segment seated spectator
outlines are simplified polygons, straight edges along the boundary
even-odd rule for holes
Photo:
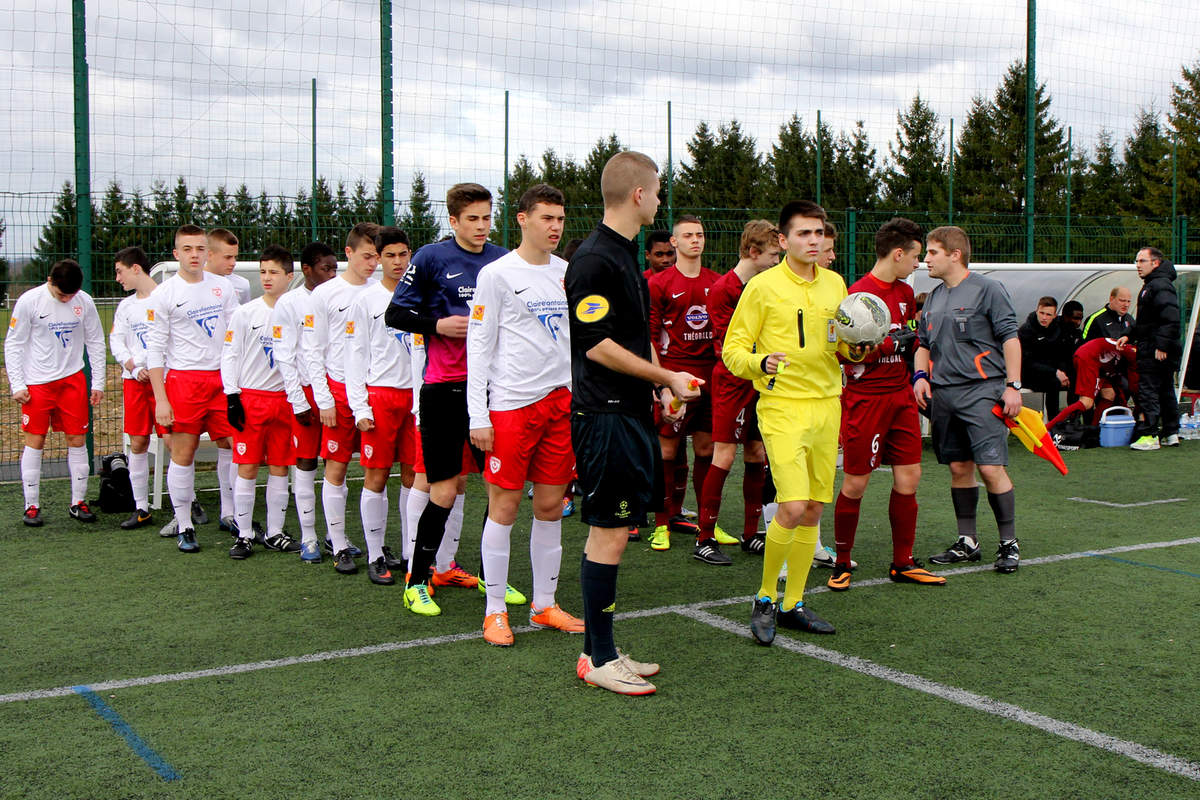
[[[1106,306],[1089,316],[1082,329],[1083,340],[1086,342],[1101,338],[1118,339],[1129,336],[1134,324],[1134,318],[1129,312],[1132,300],[1132,293],[1127,287],[1118,286],[1111,290],[1109,300]]]
[[[1123,404],[1127,404],[1127,398],[1136,393],[1137,380],[1136,363],[1136,348],[1127,344],[1124,338],[1117,340],[1104,338],[1091,340],[1077,350],[1074,357],[1074,363],[1076,375],[1075,388],[1078,400],[1068,406],[1047,423],[1047,428],[1051,430],[1079,414],[1095,409],[1092,424],[1096,423],[1104,409],[1117,402],[1119,395]]]
[[[1029,315],[1017,332],[1022,350],[1021,373],[1023,388],[1045,393],[1045,408],[1048,415],[1057,416],[1060,406],[1059,391],[1069,386],[1066,340],[1062,322],[1056,317],[1057,299],[1046,296],[1039,299],[1037,309]]]

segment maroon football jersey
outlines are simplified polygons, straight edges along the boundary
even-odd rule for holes
[[[709,292],[707,305],[714,336],[714,351],[717,358],[721,356],[723,341],[737,304],[746,286],[734,270],[731,270],[719,278]]]
[[[721,276],[704,267],[694,279],[684,276],[677,267],[671,267],[649,279],[650,305],[650,332],[652,346],[656,347],[662,363],[671,365],[710,364],[716,360],[713,344],[714,333],[708,310],[709,292]]]
[[[892,351],[891,340],[886,340],[874,354],[862,363],[844,363],[844,369],[847,376],[846,390],[870,393],[886,393],[909,386],[909,368],[903,356]],[[903,281],[884,283],[869,273],[850,286],[849,293],[866,292],[877,296],[883,300],[891,312],[891,329],[895,330],[906,326],[915,316],[915,299],[912,287]]]

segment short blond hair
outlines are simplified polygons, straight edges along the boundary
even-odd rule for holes
[[[739,254],[741,258],[750,258],[750,248],[756,248],[763,253],[770,246],[779,244],[779,232],[775,225],[764,219],[756,219],[746,223],[741,236]]]
[[[930,231],[927,235],[927,239],[940,243],[948,253],[959,249],[963,266],[969,266],[971,255],[971,246],[969,238],[964,230],[956,226],[941,226]]]
[[[612,156],[605,165],[601,177],[601,193],[605,207],[616,207],[627,201],[634,190],[640,187],[644,188],[658,177],[658,168],[655,162],[644,154],[634,151],[623,151]]]

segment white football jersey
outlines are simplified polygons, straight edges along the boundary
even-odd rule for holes
[[[251,285],[249,280],[235,272],[226,277],[233,286],[235,290],[239,304],[245,304],[249,302],[251,298]]]
[[[553,255],[548,265],[530,265],[514,251],[484,266],[479,274],[467,336],[467,394],[471,428],[490,427],[488,410],[512,410],[530,405],[558,388],[571,386],[570,340],[564,279],[567,262]]]
[[[224,393],[229,394],[237,393],[243,389],[266,391],[284,391],[284,381],[277,368],[274,356],[274,338],[271,323],[271,309],[263,298],[259,297],[238,308],[231,317],[229,326],[224,335],[224,343],[221,362],[221,374]]]
[[[83,369],[83,356],[85,349],[92,368],[92,391],[103,391],[105,387],[105,373],[106,353],[102,328],[94,302],[86,292],[79,291],[66,303],[57,300],[46,283],[22,293],[14,306],[4,347],[5,365],[12,393],[23,390],[30,385],[40,385],[68,377]]]
[[[318,377],[326,375],[332,380],[344,383],[346,359],[345,347],[347,326],[350,318],[350,310],[358,294],[377,281],[369,280],[365,285],[353,285],[343,276],[337,276],[317,286],[311,296],[314,319],[312,335],[302,338],[302,354],[306,361],[308,373],[312,378],[312,389],[319,408],[332,408],[335,404],[326,382]]]
[[[314,323],[310,290],[302,285],[283,294],[277,301],[271,315],[272,331],[275,335],[274,354],[276,366],[282,376],[289,401],[297,414],[310,408],[302,387],[311,385],[312,381],[308,373],[306,363],[301,353],[301,338],[312,334]]]
[[[384,321],[384,316],[392,297],[392,291],[385,288],[382,283],[375,283],[359,294],[353,304],[345,330],[347,360],[346,367],[346,384],[348,401],[357,421],[373,418],[365,387],[372,386],[411,389],[413,384],[411,361],[413,334],[388,327]]]
[[[147,364],[146,336],[150,327],[146,312],[151,306],[151,299],[149,295],[143,298],[138,298],[136,293],[123,298],[116,310],[109,338],[109,346],[114,358],[122,367],[122,379],[134,379],[137,371],[146,368]],[[135,369],[131,371],[125,368],[125,363],[130,360],[134,361]]]
[[[212,371],[220,369],[223,340],[230,316],[238,307],[235,290],[226,278],[203,272],[199,282],[189,283],[178,274],[167,279],[152,292],[150,306],[147,310],[147,321],[152,324],[147,334],[147,363],[149,368],[164,367],[170,370],[189,370]]]

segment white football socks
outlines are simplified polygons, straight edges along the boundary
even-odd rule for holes
[[[306,471],[297,469],[294,474],[294,490],[302,542],[317,542],[317,537],[315,523],[315,506],[316,502],[315,483],[316,470]]]
[[[228,448],[217,448],[217,454],[216,469],[219,487],[220,503],[220,519],[236,515],[233,486],[236,479],[236,467],[232,462],[232,450]]]
[[[382,557],[388,509],[388,505],[385,493],[373,491],[363,487],[360,497],[360,511],[367,549],[368,560],[372,562]]]
[[[405,513],[407,524],[403,546],[403,558],[410,563],[415,546],[418,523],[423,512],[429,501],[429,493],[414,488],[409,491],[408,500]]]
[[[137,510],[149,511],[148,491],[149,471],[148,465],[149,457],[148,452],[142,453],[130,453],[128,461],[131,486]]]
[[[195,497],[194,484],[194,464],[183,466],[171,460],[168,467],[166,481],[179,532],[193,528],[191,520],[191,505]]]
[[[535,518],[532,522],[530,541],[530,553],[533,577],[533,608],[539,611],[554,605],[562,555],[561,536],[562,520],[544,521]]]
[[[267,537],[279,535],[283,532],[283,526],[289,499],[287,475],[281,476],[268,475],[266,484],[265,497],[267,515],[266,520]]]
[[[25,508],[31,505],[40,506],[40,484],[43,451],[26,446],[22,451],[21,462],[21,472],[23,487]]]
[[[67,452],[68,471],[70,476],[71,492],[71,499],[70,504],[73,506],[86,500],[86,496],[89,473],[89,467],[86,446],[68,447]]]
[[[333,484],[327,479],[323,479],[322,492],[322,504],[327,527],[327,534],[335,554],[350,546],[345,531],[345,512],[347,491],[344,485],[340,486]]]
[[[481,543],[481,555],[485,577],[486,601],[485,615],[506,611],[505,598],[510,557],[510,541],[512,525],[502,525],[489,518],[485,521]]]
[[[238,537],[246,539],[252,539],[254,535],[252,521],[256,491],[256,481],[252,478],[243,478],[239,476],[233,486],[234,504],[234,514],[238,531]]]
[[[442,542],[436,555],[436,571],[443,572],[449,570],[454,562],[462,535],[464,513],[465,495],[460,494],[456,496],[448,517]]]

